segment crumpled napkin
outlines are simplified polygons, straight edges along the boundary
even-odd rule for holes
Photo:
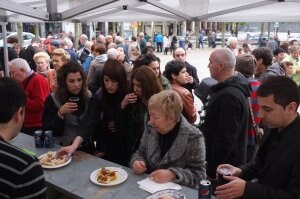
[[[181,186],[175,183],[171,182],[163,183],[159,183],[155,182],[149,178],[147,178],[138,182],[140,188],[146,191],[151,193],[152,194],[158,191],[169,189],[181,190],[182,188]]]

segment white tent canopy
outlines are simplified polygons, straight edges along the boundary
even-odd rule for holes
[[[5,11],[0,13],[1,21],[9,21],[13,22],[20,21],[25,22],[48,21],[92,21],[96,22],[149,21],[199,20],[204,21],[233,22],[295,22],[299,21],[300,0],[229,0],[138,0],[103,0],[99,1],[95,0],[86,1],[80,0],[0,0],[0,9]]]
[[[123,22],[142,21],[144,22],[155,21],[159,22],[164,21],[181,21],[185,20],[192,21],[200,20],[201,21],[224,22],[299,22],[300,14],[299,10],[300,6],[300,0],[214,0],[100,0],[14,0],[0,0],[0,22],[2,22],[2,32],[6,35],[5,22],[32,22],[55,21],[86,22]],[[5,63],[7,63],[7,48],[4,52]],[[6,75],[8,75],[8,69],[6,69]],[[7,45],[5,39],[4,46]]]

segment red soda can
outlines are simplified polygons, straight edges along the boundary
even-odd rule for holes
[[[209,180],[201,180],[199,184],[199,195],[198,199],[211,199],[212,192],[212,188],[211,183]]]

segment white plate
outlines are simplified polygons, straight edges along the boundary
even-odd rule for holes
[[[92,172],[90,176],[90,180],[94,183],[98,185],[107,186],[111,186],[119,184],[123,182],[127,179],[128,175],[126,171],[124,169],[116,167],[105,167],[105,168],[110,170],[111,171],[116,171],[117,179],[116,179],[109,183],[108,184],[100,183],[97,181],[97,174],[99,170],[100,172],[101,168],[96,170]]]
[[[165,196],[166,198],[170,197],[168,198],[177,199],[186,199],[186,196],[181,192],[177,190],[172,189],[169,189],[165,190],[159,191],[148,197],[145,199],[158,199]]]
[[[69,158],[65,163],[53,166],[42,165],[41,164],[42,168],[50,169],[54,169],[66,166],[67,165],[71,162],[72,158],[71,155]],[[38,157],[40,158],[37,159],[40,159],[44,157],[47,153],[44,154]]]

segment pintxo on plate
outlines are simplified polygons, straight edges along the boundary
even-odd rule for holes
[[[50,151],[45,154],[39,157],[40,164],[43,166],[48,167],[57,167],[57,166],[65,164],[69,159],[67,155],[65,155],[61,157],[56,158],[55,155],[56,157],[56,152]]]
[[[100,184],[101,183],[107,184],[117,179],[117,175],[116,172],[118,171],[113,171],[104,167],[100,169],[97,174],[97,180]]]

